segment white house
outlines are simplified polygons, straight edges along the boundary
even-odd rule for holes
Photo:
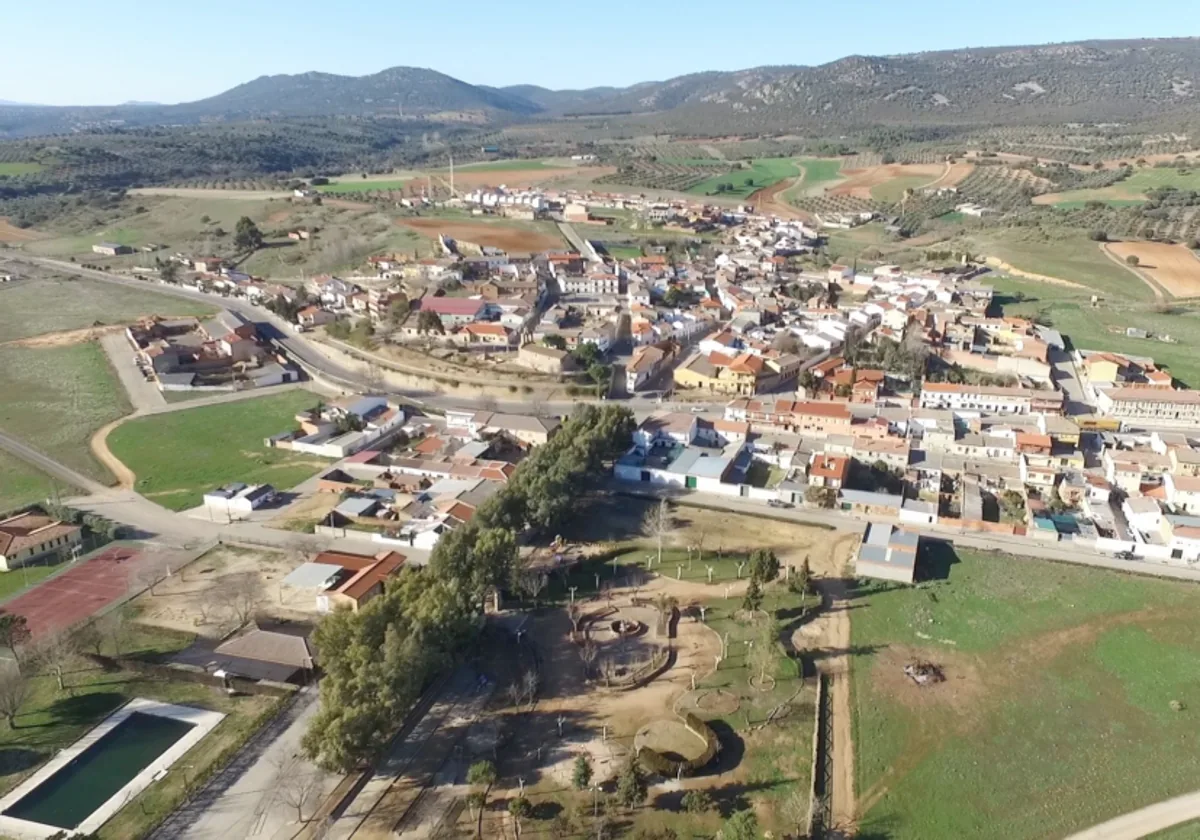
[[[206,493],[203,498],[206,510],[211,516],[226,521],[245,518],[254,510],[273,500],[277,493],[271,485],[248,485],[241,483],[232,483]]]

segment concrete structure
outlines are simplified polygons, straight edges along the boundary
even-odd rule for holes
[[[241,483],[232,483],[204,494],[204,506],[211,516],[228,521],[245,518],[254,510],[273,500],[277,493],[270,484],[258,485],[248,485]]]

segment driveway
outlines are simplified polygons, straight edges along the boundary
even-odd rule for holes
[[[133,351],[123,333],[110,333],[100,338],[100,343],[117,373],[136,413],[151,411],[168,405],[162,394],[152,381],[147,381],[136,364]]]

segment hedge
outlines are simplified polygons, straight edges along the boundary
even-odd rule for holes
[[[639,761],[647,772],[668,778],[674,778],[680,776],[691,776],[711,762],[720,751],[721,745],[718,737],[708,724],[690,712],[682,716],[687,729],[705,741],[705,748],[701,756],[688,760],[673,760],[648,747],[640,748],[637,755]]]

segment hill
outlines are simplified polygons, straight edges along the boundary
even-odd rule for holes
[[[0,137],[119,125],[139,126],[267,117],[432,117],[445,121],[507,122],[592,115],[629,115],[630,120],[669,131],[715,134],[839,127],[852,128],[881,123],[949,125],[1116,121],[1200,110],[1200,38],[1074,42],[1040,46],[976,48],[880,57],[852,56],[817,67],[777,66],[730,72],[703,72],[627,87],[556,91],[530,84],[498,88],[470,84],[430,69],[396,67],[359,78],[318,72],[261,77],[208,99],[173,106],[133,105],[88,108],[0,107]]]

